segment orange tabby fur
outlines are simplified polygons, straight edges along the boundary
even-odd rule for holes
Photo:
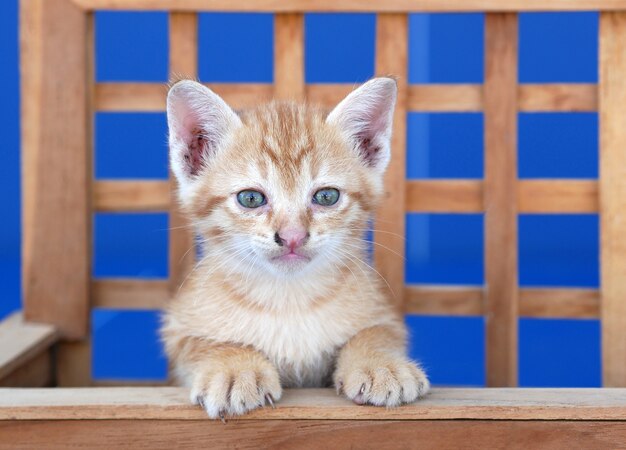
[[[191,388],[191,401],[201,405],[211,418],[240,414],[281,398],[281,387],[336,386],[339,392],[358,403],[393,406],[414,400],[427,392],[430,384],[422,370],[406,357],[406,330],[401,318],[391,305],[389,288],[367,261],[367,242],[363,239],[369,220],[383,195],[382,176],[388,160],[391,117],[395,100],[395,81],[385,78],[370,81],[345,100],[329,115],[314,107],[291,103],[272,103],[236,114],[211,91],[192,81],[175,83],[168,97],[168,116],[173,169],[180,183],[180,203],[203,241],[203,256],[166,310],[161,334],[177,376]],[[286,248],[273,237],[291,230],[306,230],[307,236],[299,250],[304,256],[293,263],[280,259]],[[255,209],[247,209],[237,204],[236,193],[250,188],[264,193],[268,204]],[[339,190],[340,198],[336,205],[325,207],[310,201],[317,189],[331,186]]]

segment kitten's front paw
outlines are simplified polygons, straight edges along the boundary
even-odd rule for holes
[[[430,390],[430,385],[425,373],[413,362],[404,358],[393,358],[380,355],[360,363],[338,368],[334,378],[337,389],[357,404],[370,404],[378,406],[397,406],[403,403],[412,402],[426,394]]]
[[[192,403],[200,405],[213,420],[219,418],[223,420],[229,416],[240,415],[256,408],[268,404],[273,407],[275,401],[279,400],[282,394],[278,373],[272,365],[268,363],[259,367],[227,367],[220,370],[208,370],[197,376],[192,386],[191,395]]]

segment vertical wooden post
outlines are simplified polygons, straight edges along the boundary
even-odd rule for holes
[[[169,226],[169,279],[170,293],[174,295],[193,266],[195,258],[194,239],[194,233],[182,216],[178,204],[176,190],[176,181],[170,171],[170,182],[171,186],[170,195]],[[193,13],[171,13],[169,17],[170,35],[170,76],[172,80],[179,78],[190,78],[195,79],[197,75],[197,15]]]
[[[603,12],[600,19],[599,106],[600,132],[600,202],[601,224],[601,301],[603,385],[609,387],[626,387],[626,381],[626,123],[625,115],[626,95],[626,12]]]
[[[486,14],[484,109],[485,143],[485,243],[486,305],[486,374],[488,386],[513,386],[517,385],[518,327],[518,272],[516,187],[517,182],[517,69],[518,24],[517,14]]]
[[[304,15],[299,13],[275,14],[274,53],[274,94],[277,99],[305,100],[304,52]]]
[[[376,74],[380,76],[397,76],[398,94],[394,118],[392,142],[392,157],[385,176],[385,199],[376,215],[374,239],[378,244],[374,249],[374,258],[377,269],[388,282],[397,307],[403,312],[404,306],[405,264],[405,243],[402,238],[405,234],[405,221],[406,207],[405,203],[406,177],[406,143],[408,56],[408,16],[404,14],[378,14],[376,32]]]
[[[69,0],[20,0],[20,25],[22,108],[21,114],[22,144],[23,299],[25,319],[54,324],[65,338],[74,339],[85,337],[88,332],[90,271],[90,210],[91,152],[88,97],[90,72],[85,38],[88,30],[88,16]]]

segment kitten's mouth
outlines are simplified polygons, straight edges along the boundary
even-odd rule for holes
[[[311,260],[310,257],[297,252],[292,250],[276,257],[272,258],[273,261],[282,262],[292,263],[301,262],[307,262]]]

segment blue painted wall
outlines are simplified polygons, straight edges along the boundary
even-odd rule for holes
[[[0,317],[19,308],[19,115],[17,47],[17,0],[0,1],[0,161],[0,183],[5,207],[0,218]],[[524,215],[519,217],[520,283],[524,286],[598,286],[598,218],[594,215]],[[597,13],[522,14],[520,18],[519,81],[528,83],[597,82]],[[412,214],[407,217],[407,283],[483,284],[483,216],[478,214]],[[524,386],[596,386],[600,384],[599,324],[595,320],[520,320],[520,384]],[[415,14],[410,16],[410,56],[409,79],[410,83],[482,83],[484,17],[480,14]],[[519,178],[596,178],[598,173],[597,114],[519,114]],[[271,82],[273,78],[273,16],[266,14],[220,14],[201,14],[199,25],[199,76],[202,81],[227,82]],[[167,17],[164,13],[122,13],[98,12],[96,18],[97,81],[166,81],[168,64]],[[435,114],[409,113],[407,177],[412,178],[482,178],[483,172],[482,114],[439,113]],[[162,278],[167,276],[167,216],[162,214],[97,214],[94,221],[94,276],[136,276]],[[374,74],[374,15],[311,14],[306,17],[306,82],[362,82]],[[167,178],[166,124],[164,114],[97,114],[95,169],[96,178]],[[484,385],[484,324],[482,318],[406,317],[412,332],[412,355],[423,361],[436,385]],[[166,366],[157,337],[158,316],[151,312],[97,311],[93,313],[95,359],[92,370],[96,378],[163,378]]]

